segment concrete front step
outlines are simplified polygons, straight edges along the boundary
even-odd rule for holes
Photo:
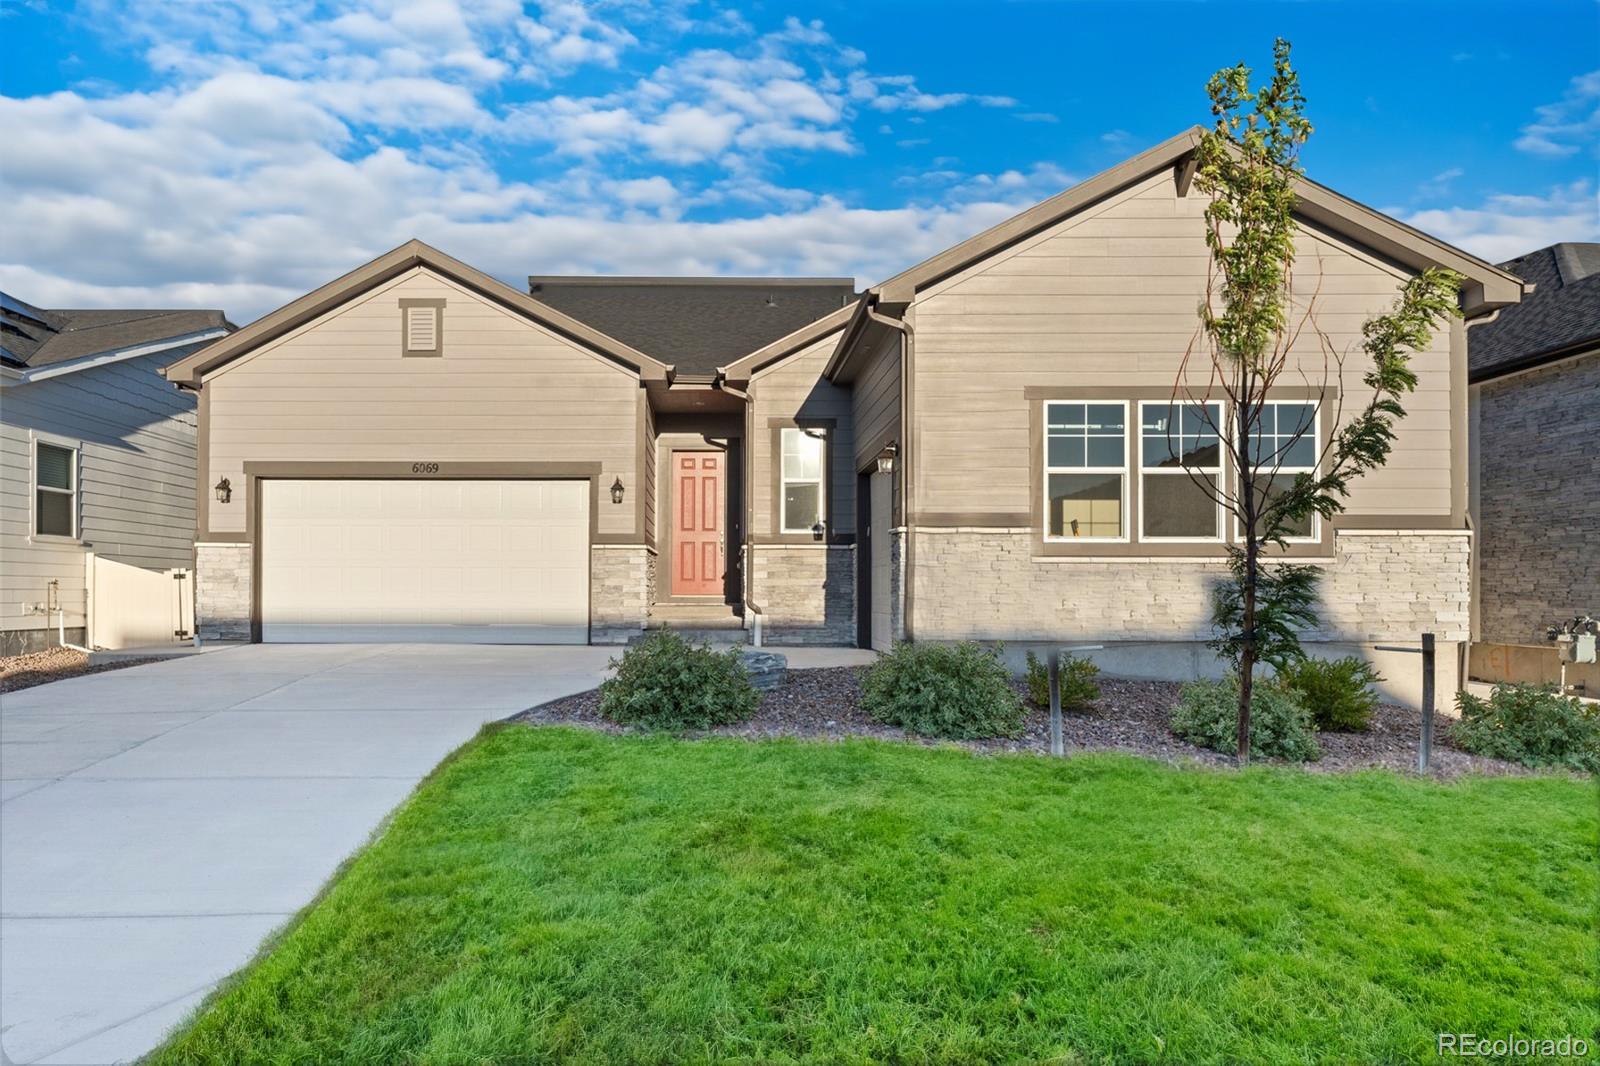
[[[648,638],[654,630],[670,629],[692,643],[705,643],[720,647],[728,647],[749,643],[749,635],[744,629],[712,626],[688,626],[677,624],[648,626],[647,633],[629,638],[628,644],[632,645]]]

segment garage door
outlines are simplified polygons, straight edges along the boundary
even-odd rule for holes
[[[584,481],[467,480],[264,480],[260,487],[262,639],[283,642],[583,643],[587,641],[589,583],[589,485]]]

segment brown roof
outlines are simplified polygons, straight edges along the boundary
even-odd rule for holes
[[[233,329],[221,309],[42,309],[0,292],[0,359],[11,366],[37,368],[218,329]]]
[[[708,372],[785,336],[854,301],[856,294],[852,278],[764,278],[532,276],[529,280],[530,293],[536,299],[665,362],[674,364],[680,373]]]
[[[1520,304],[1502,309],[1494,320],[1468,330],[1470,380],[1480,381],[1534,366],[1586,348],[1600,347],[1600,243],[1565,242],[1534,251],[1501,265],[1536,287]]]

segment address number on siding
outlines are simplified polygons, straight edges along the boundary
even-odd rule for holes
[[[439,472],[439,463],[435,462],[420,462],[412,464],[412,473],[425,474],[434,474]]]

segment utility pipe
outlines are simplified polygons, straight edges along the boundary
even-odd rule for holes
[[[753,466],[753,400],[749,392],[730,386],[724,378],[717,383],[717,388],[744,402],[745,433],[744,437],[742,469],[744,506],[745,512],[741,547],[744,606],[752,615],[752,635],[753,647],[763,647],[763,610],[753,597],[754,547],[752,538],[753,508],[751,473]]]
[[[901,333],[904,339],[901,368],[899,449],[896,461],[901,473],[900,495],[902,524],[905,531],[905,541],[903,547],[904,573],[902,624],[905,640],[913,641],[913,621],[915,542],[913,519],[913,503],[912,458],[914,450],[914,432],[911,419],[915,337],[914,327],[909,321],[882,315],[869,305],[866,312],[870,319]]]

